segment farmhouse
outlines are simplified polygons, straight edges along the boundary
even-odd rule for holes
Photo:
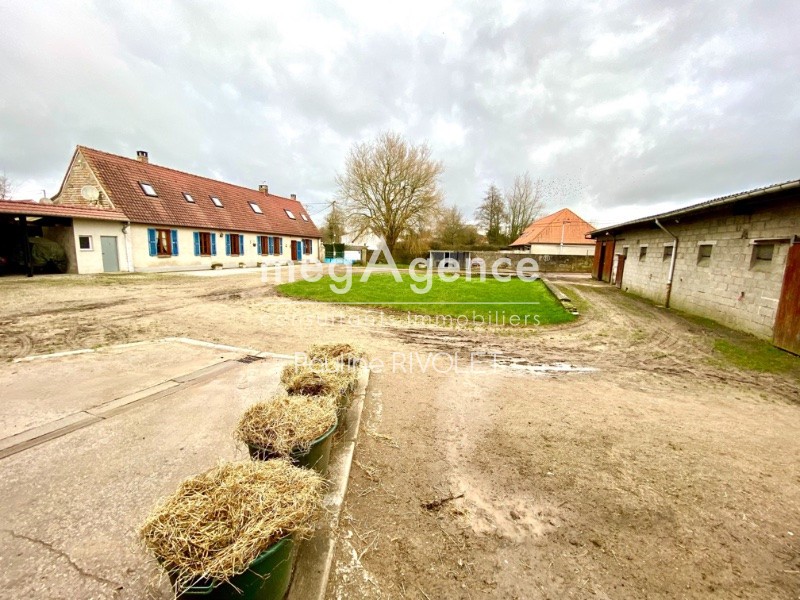
[[[293,193],[290,199],[270,194],[266,185],[251,189],[149,163],[148,152],[139,151],[135,159],[77,146],[59,192],[49,202],[0,202],[0,238],[8,240],[49,240],[63,247],[67,272],[78,273],[160,271],[237,267],[320,260],[320,233],[306,210]],[[30,268],[30,245],[7,243],[6,254],[26,253],[25,261]]]
[[[800,179],[718,198],[676,210],[593,231],[589,234],[595,242],[593,277],[667,306],[713,319],[726,325],[766,338],[772,338],[776,346],[800,354]]]
[[[593,225],[584,220],[567,207],[531,223],[524,231],[521,236],[510,245],[512,249],[528,252],[532,254],[549,255],[591,256],[594,249],[594,241],[586,239],[586,235],[594,229]]]

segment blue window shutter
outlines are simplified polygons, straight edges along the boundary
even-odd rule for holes
[[[257,236],[257,252],[260,256],[262,253],[262,236]]]
[[[200,256],[201,252],[200,243],[200,233],[198,232],[193,232],[194,244],[194,252],[195,256]]]
[[[226,255],[229,256],[231,255],[231,234],[225,234],[226,244]]]
[[[217,233],[213,232],[210,234],[211,244],[211,252],[212,256],[216,256],[216,234]]]
[[[283,238],[278,238],[279,244],[279,254],[282,255],[283,253]]]
[[[302,240],[301,240],[297,242],[298,248],[298,256],[301,257],[304,253],[304,244]]]
[[[267,238],[268,244],[268,254],[270,255],[274,254],[274,239],[271,235]]]
[[[239,237],[239,254],[240,256],[244,256],[245,252],[244,241],[244,235],[240,234]]]
[[[157,249],[156,230],[152,228],[148,228],[148,233],[149,255],[152,256],[157,256]]]
[[[172,229],[174,230],[170,230],[171,234],[171,250],[172,256],[178,256],[178,241],[177,230]]]

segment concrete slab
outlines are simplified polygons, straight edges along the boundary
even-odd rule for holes
[[[0,406],[0,438],[6,438],[23,432],[141,391],[164,382],[215,364],[242,356],[242,352],[173,342],[154,342],[116,348],[100,349],[88,354],[78,354],[43,360],[13,363],[0,370],[0,389],[4,390],[4,400]]]
[[[5,596],[15,598],[171,598],[170,588],[138,543],[136,531],[155,501],[171,492],[182,479],[212,466],[220,459],[246,459],[246,450],[235,443],[231,433],[244,408],[278,390],[280,371],[286,361],[267,359],[249,364],[233,362],[229,368],[154,401],[135,403],[127,410],[0,461],[0,588]],[[90,361],[103,357],[92,353]]]

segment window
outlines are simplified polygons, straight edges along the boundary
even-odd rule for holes
[[[267,236],[257,236],[257,253],[260,255],[267,255],[272,254],[271,241],[273,240]]]
[[[709,264],[713,249],[713,244],[699,244],[698,249],[698,257],[697,261],[698,265],[705,266]]]
[[[312,253],[312,240],[310,239],[304,239],[302,240],[303,248],[303,254],[306,255],[311,255]]]
[[[188,193],[184,192],[183,191],[183,195],[186,201],[190,203],[195,203],[195,201],[192,195]]]
[[[157,197],[158,195],[155,190],[153,186],[147,183],[139,182],[141,188],[145,195],[152,197]]]
[[[255,203],[251,202],[249,202],[249,204],[252,210],[257,214],[263,214],[263,212],[259,205]]]
[[[216,239],[214,234],[209,232],[195,232],[194,234],[195,256],[212,256],[216,255]]]
[[[167,257],[178,255],[178,239],[177,230],[150,228],[148,232],[149,252],[150,256]]]
[[[763,262],[769,262],[773,260],[775,244],[758,244],[754,246],[754,261]]]
[[[220,208],[224,207],[222,202],[218,197],[214,196],[210,196],[210,197],[212,201],[215,206]]]
[[[641,246],[640,248],[639,259],[640,261],[645,259],[647,254],[647,251],[648,247],[646,246]]]
[[[84,235],[80,235],[78,239],[79,239],[79,249],[83,251],[93,251],[93,241],[92,236]]]
[[[290,219],[296,220],[296,218],[294,214],[289,209],[285,209],[284,208],[285,212]]]
[[[674,246],[672,245],[666,245],[664,246],[663,255],[663,260],[670,260],[673,255],[674,250]]]
[[[244,242],[244,236],[240,234],[226,234],[226,254],[229,256],[240,256],[243,254]]]
[[[301,217],[304,221],[308,222],[309,220],[306,214],[301,213]]]

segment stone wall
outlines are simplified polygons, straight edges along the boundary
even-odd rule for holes
[[[800,202],[795,198],[769,204],[767,208],[755,208],[751,214],[735,214],[731,211],[688,222],[662,223],[678,238],[675,270],[670,305],[674,308],[713,319],[726,325],[770,339],[780,296],[790,237],[800,234]],[[664,303],[670,259],[665,254],[665,247],[673,243],[672,238],[656,227],[622,232],[616,236],[615,265],[620,254],[627,253],[623,274],[622,289],[648,298],[658,303]],[[774,240],[772,260],[758,260],[756,248]],[[701,246],[706,246],[705,253],[708,257],[701,255]],[[645,255],[641,256],[643,247],[647,247]]]
[[[495,252],[489,252],[471,251],[471,259],[480,258],[486,262],[488,269],[497,259],[506,258],[511,261],[511,269],[515,269],[519,261],[526,258],[532,258],[537,261],[540,271],[546,273],[566,272],[575,273],[591,273],[593,260],[593,256],[560,255],[550,254],[530,254]]]

